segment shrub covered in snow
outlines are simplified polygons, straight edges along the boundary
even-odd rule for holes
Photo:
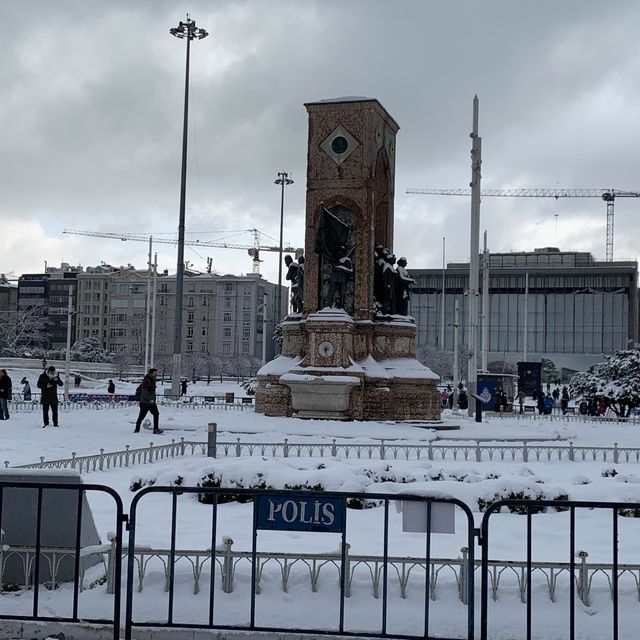
[[[619,417],[628,417],[632,409],[640,406],[640,350],[620,350],[607,357],[605,361],[595,364],[586,372],[580,372],[573,376],[570,383],[572,395],[593,398],[597,400],[603,400],[614,412]]]

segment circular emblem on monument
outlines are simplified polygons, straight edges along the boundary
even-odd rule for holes
[[[331,357],[334,352],[334,347],[332,343],[327,340],[323,340],[325,341],[320,342],[317,349],[320,356],[327,358]]]
[[[348,140],[343,136],[339,135],[332,140],[331,144],[331,148],[334,153],[339,154],[343,154],[347,149],[349,145]]]

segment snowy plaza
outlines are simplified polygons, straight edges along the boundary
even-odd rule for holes
[[[255,414],[251,405],[211,406],[186,403],[160,406],[162,434],[132,433],[138,405],[95,403],[60,410],[61,427],[41,429],[40,406],[13,408],[10,420],[2,423],[3,455],[9,468],[60,459],[56,470],[25,470],[21,473],[71,474],[69,459],[81,460],[82,482],[111,486],[122,498],[126,514],[137,491],[146,486],[201,486],[206,479],[223,488],[307,489],[334,492],[401,494],[456,498],[468,505],[478,528],[487,505],[498,499],[517,497],[550,500],[640,502],[637,437],[638,425],[573,418],[487,415],[480,425],[461,413],[444,412],[443,424],[460,430],[436,431],[402,423],[318,421],[272,418]],[[255,604],[255,626],[336,630],[338,624],[340,534],[260,531],[257,546],[262,558]],[[569,582],[569,512],[550,508],[532,515],[532,562],[533,638],[568,638]],[[609,632],[612,622],[611,578],[612,540],[611,510],[575,510],[576,637],[597,639]],[[375,633],[380,631],[384,581],[381,569],[385,509],[375,500],[347,509],[346,540],[349,546],[350,576],[344,608],[344,630]],[[527,515],[502,511],[490,517],[491,587],[489,591],[489,626],[492,638],[523,638],[527,599],[525,576]],[[173,623],[208,624],[210,591],[211,505],[200,503],[192,493],[177,497],[173,608]],[[151,493],[141,499],[137,511],[133,619],[140,624],[166,624],[169,551],[171,547],[171,495]],[[215,624],[241,626],[249,623],[252,529],[252,504],[232,500],[218,506],[216,535]],[[425,534],[403,532],[401,516],[390,501],[389,517],[386,625],[388,633],[421,635],[424,623],[425,593],[424,554]],[[468,533],[465,513],[456,508],[455,534],[431,534],[429,633],[435,637],[466,638],[466,613],[462,568]],[[79,601],[79,618],[108,618],[112,600],[108,576],[110,539],[114,518],[114,502],[107,496],[88,491],[88,498],[101,542],[100,563],[85,570]],[[618,516],[620,637],[629,638],[640,611],[638,511]],[[40,591],[40,609],[53,616],[69,615],[71,587],[65,583]],[[33,590],[20,587],[0,596],[0,612],[27,616],[33,605]],[[190,393],[211,396],[246,393],[238,384],[195,384]],[[217,423],[217,458],[207,457],[207,429],[209,423]],[[480,606],[480,571],[475,569],[476,612]],[[225,553],[232,557],[233,573],[223,571]],[[476,543],[476,568],[482,551]]]

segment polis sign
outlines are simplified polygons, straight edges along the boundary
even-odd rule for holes
[[[294,531],[342,533],[344,529],[345,517],[345,502],[342,498],[304,497],[299,495],[289,496],[280,496],[266,495],[257,497],[257,529]]]

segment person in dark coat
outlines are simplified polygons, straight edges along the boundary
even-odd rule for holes
[[[12,382],[5,369],[0,369],[0,420],[5,420],[9,419],[8,403],[12,397]]]
[[[540,415],[544,414],[545,409],[545,405],[544,401],[545,397],[543,392],[541,388],[538,391],[536,403],[537,408]]]
[[[153,433],[159,434],[163,432],[159,428],[159,413],[156,402],[156,391],[157,369],[151,368],[148,373],[144,378],[140,386],[140,395],[139,403],[140,409],[135,428],[133,433],[139,433],[142,422],[147,413],[151,413],[153,417]]]
[[[115,400],[115,384],[112,379],[109,379],[107,391],[109,396],[109,402],[114,402]]]
[[[181,395],[186,395],[188,386],[187,380],[183,380],[181,383]]]
[[[58,427],[58,399],[57,388],[64,385],[56,371],[54,366],[49,366],[46,371],[40,375],[37,382],[37,386],[41,391],[41,400],[43,415],[43,428],[49,425],[49,408],[51,408],[51,414],[54,427]]]

